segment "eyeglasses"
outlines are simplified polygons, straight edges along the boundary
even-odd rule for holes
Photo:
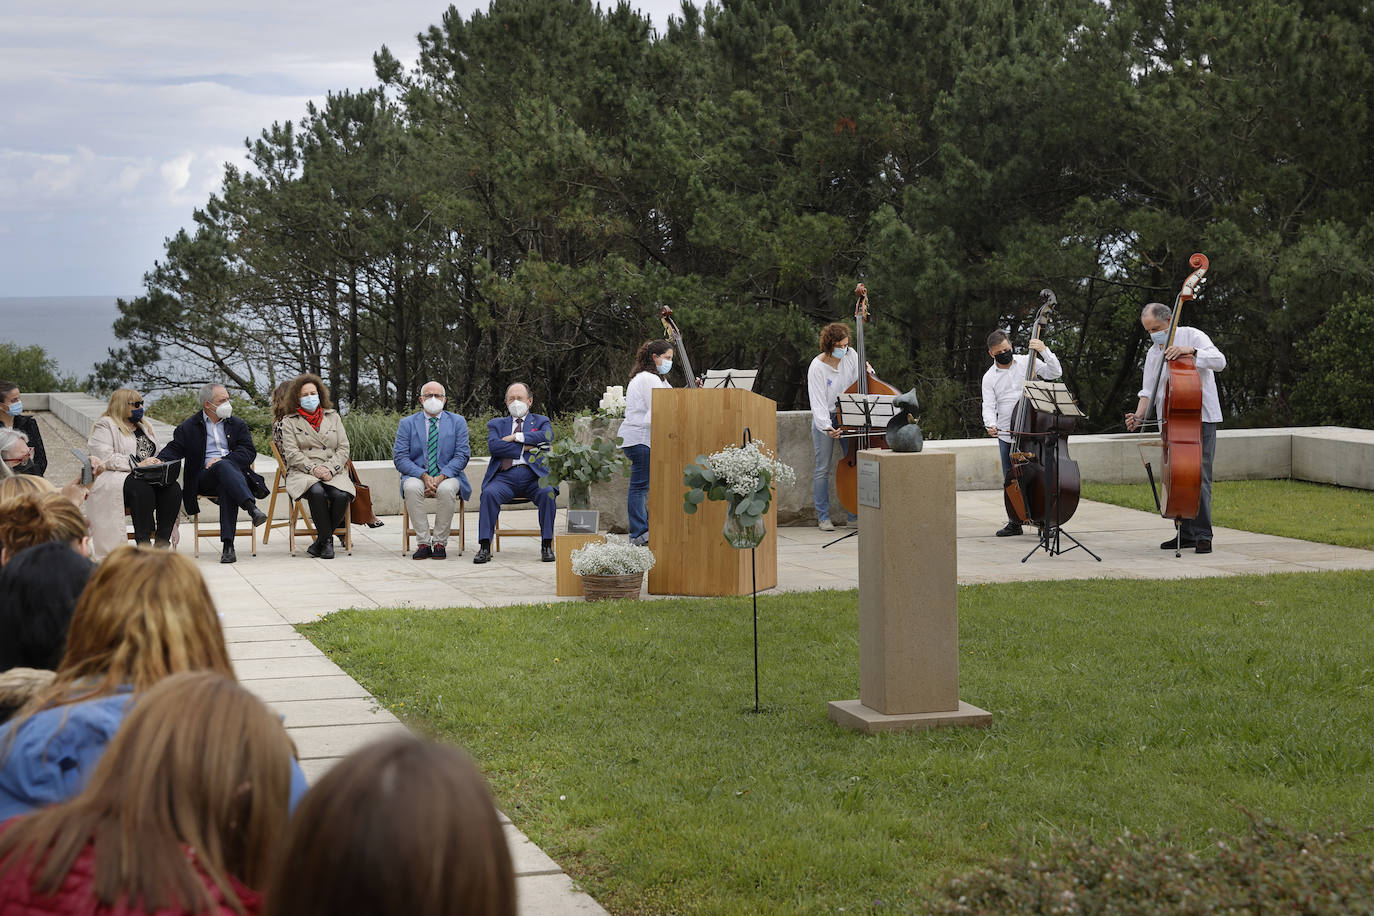
[[[140,400],[138,401],[132,402],[130,406],[133,408],[140,408],[144,406],[144,401]]]

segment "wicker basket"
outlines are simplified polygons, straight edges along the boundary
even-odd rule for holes
[[[644,573],[627,575],[585,575],[581,577],[584,597],[588,601],[612,599],[639,599]]]

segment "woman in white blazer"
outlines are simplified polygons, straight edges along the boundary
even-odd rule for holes
[[[306,550],[310,556],[326,559],[334,558],[333,532],[344,524],[347,509],[356,492],[346,470],[350,449],[342,419],[332,407],[327,389],[318,375],[302,374],[293,381],[286,403],[296,405],[294,411],[281,420],[281,454],[287,471],[285,486],[291,500],[306,498],[318,539]]]
[[[157,455],[158,447],[151,425],[144,419],[143,400],[137,391],[121,387],[111,395],[106,411],[95,423],[87,443],[87,452],[104,463],[105,471],[94,480],[85,508],[91,531],[93,556],[98,562],[126,540],[125,508],[128,508],[137,543],[147,546],[152,539],[158,548],[170,548],[177,539],[177,522],[180,509],[181,486],[175,479],[160,487],[138,480],[130,473],[131,461],[143,461]]]

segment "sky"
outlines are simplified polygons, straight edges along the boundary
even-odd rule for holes
[[[327,92],[375,85],[371,55],[384,44],[407,66],[416,58],[416,34],[439,22],[448,4],[435,0],[401,0],[351,4],[330,0],[98,0],[5,0],[0,7],[0,175],[0,296],[137,295],[142,276],[162,254],[163,240],[191,222],[191,215],[219,186],[225,162],[243,163],[243,142],[274,122],[300,119],[309,100],[323,101]],[[680,0],[637,0],[661,31],[680,8]],[[464,16],[488,4],[462,0],[455,5]]]

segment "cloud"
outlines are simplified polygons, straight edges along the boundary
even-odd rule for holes
[[[160,172],[170,196],[174,196],[185,187],[189,181],[191,164],[195,157],[193,153],[186,152],[164,163],[160,168]]]

